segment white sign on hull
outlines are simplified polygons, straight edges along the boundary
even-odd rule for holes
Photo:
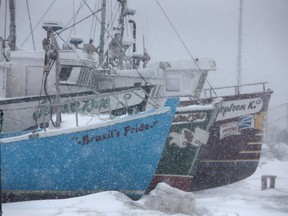
[[[217,117],[216,121],[218,121],[235,118],[238,117],[245,115],[253,114],[259,112],[263,107],[263,103],[262,99],[257,97],[258,98],[244,99],[240,100],[224,101],[220,110]]]

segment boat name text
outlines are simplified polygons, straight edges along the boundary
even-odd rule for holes
[[[83,136],[77,137],[73,137],[72,140],[73,140],[77,143],[75,144],[84,145],[94,142],[97,142],[120,137],[123,136],[125,137],[135,133],[140,133],[146,131],[147,131],[153,128],[160,122],[157,121],[155,121],[151,123],[144,123],[136,124],[135,126],[127,125],[129,126],[124,126],[122,130],[115,129],[113,130],[108,130],[107,132],[98,134],[96,135],[89,135],[87,134]]]
[[[61,113],[72,113],[79,112],[86,113],[90,113],[95,110],[99,111],[100,110],[104,109],[108,109],[110,102],[109,96],[105,98],[102,98],[98,100],[94,99],[82,101],[76,101],[69,103],[61,105]],[[37,111],[33,113],[33,118],[35,121],[40,118],[42,117],[50,116],[50,115],[53,110],[52,106],[48,106],[49,102],[46,100],[41,102],[42,107]],[[44,105],[48,104],[47,105],[47,106]]]
[[[207,114],[203,112],[199,113],[195,113],[179,114],[175,114],[175,116],[173,122],[176,123],[187,123],[200,122],[205,121],[205,120],[207,116]]]
[[[261,98],[253,98],[251,99],[246,99],[230,101],[224,101],[222,106],[219,111],[219,113],[217,117],[217,120],[222,120],[230,118],[238,117],[244,115],[252,114],[261,111],[261,110],[263,106],[263,102]]]

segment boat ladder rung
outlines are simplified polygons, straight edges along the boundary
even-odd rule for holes
[[[263,143],[261,142],[249,142],[246,144],[251,145],[261,145]]]
[[[262,133],[259,133],[254,135],[258,136],[264,136],[264,134]]]
[[[241,150],[240,154],[259,154],[262,152],[258,150],[259,151],[244,151],[246,150],[242,151]]]

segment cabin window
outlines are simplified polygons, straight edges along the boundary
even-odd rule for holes
[[[180,78],[175,76],[170,76],[168,75],[167,77],[166,90],[172,92],[176,92],[180,91]]]
[[[81,68],[79,76],[77,83],[77,85],[85,86],[89,86],[91,75],[91,71],[93,71],[89,68],[88,68],[82,67],[84,68]]]
[[[60,81],[67,81],[71,74],[72,70],[72,66],[62,66],[60,72]]]

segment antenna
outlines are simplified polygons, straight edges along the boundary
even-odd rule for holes
[[[143,52],[147,51],[146,50],[145,43],[145,36],[143,34]]]
[[[10,19],[10,29],[9,42],[9,46],[11,50],[11,51],[15,51],[16,49],[16,22],[15,5],[15,0],[9,0]]]
[[[104,53],[105,33],[106,17],[106,0],[102,0],[102,4],[101,19],[101,32],[100,37],[99,54],[99,65],[100,63],[101,67],[103,67],[104,61]]]
[[[236,93],[240,94],[241,79],[242,79],[241,75],[242,55],[242,18],[243,8],[243,4],[242,0],[240,0],[240,4],[239,19],[239,24],[238,29],[239,27],[238,34],[238,57],[237,74],[237,86],[238,92]]]
[[[59,30],[63,29],[63,25],[61,21],[44,21],[42,26],[44,30],[48,31],[50,29],[54,32],[58,31]]]

